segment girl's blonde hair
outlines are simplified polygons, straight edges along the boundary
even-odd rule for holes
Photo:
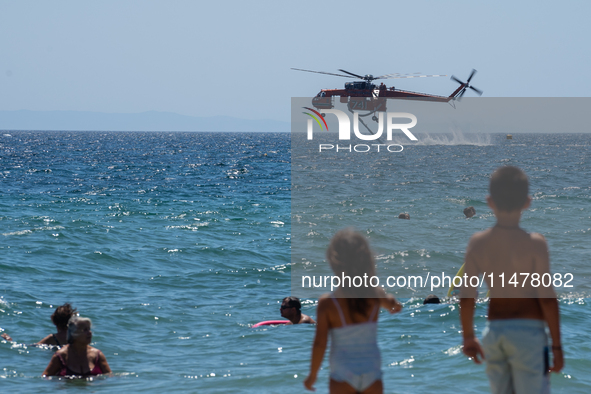
[[[362,286],[349,285],[344,279],[341,283],[341,288],[347,298],[372,298],[376,296],[376,292],[374,287],[370,286],[370,278],[375,275],[375,262],[368,242],[364,236],[350,228],[347,228],[336,233],[331,240],[326,253],[327,259],[334,273],[342,279],[343,277],[350,277],[352,282],[354,277],[367,277]]]

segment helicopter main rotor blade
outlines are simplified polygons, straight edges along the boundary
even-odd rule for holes
[[[290,68],[293,70],[303,71],[307,72],[324,74],[329,75],[343,77],[349,78],[351,77],[347,75],[333,74],[335,73],[322,72],[309,70],[294,68]]]
[[[391,73],[393,74],[388,74],[379,76],[374,79],[387,79],[396,78],[402,75],[403,74],[397,73]]]
[[[388,75],[384,75],[373,78],[376,79],[396,79],[415,78],[436,77],[443,77],[448,75],[411,75],[405,74],[407,75],[397,74],[386,74]]]
[[[342,69],[339,69],[339,71],[343,72],[350,75],[361,79],[365,79],[364,77],[347,71]]]
[[[476,69],[473,69],[470,75],[467,80],[467,84],[469,84],[471,80],[477,71]]]
[[[404,74],[398,73],[390,73],[392,74],[387,74],[379,76],[378,78],[384,78],[392,76],[399,76]],[[405,75],[409,75],[411,74],[407,74]]]
[[[484,92],[472,86],[470,86],[470,89],[474,90],[478,95],[482,95],[483,93]]]

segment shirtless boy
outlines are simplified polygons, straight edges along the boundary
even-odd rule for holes
[[[490,194],[486,199],[498,222],[487,230],[474,234],[468,245],[465,257],[465,271],[467,278],[484,274],[490,291],[490,300],[487,326],[483,334],[482,345],[475,336],[473,325],[476,293],[476,288],[465,284],[461,291],[460,312],[463,334],[463,352],[478,364],[485,358],[492,393],[549,393],[549,372],[559,372],[563,366],[563,356],[560,336],[558,303],[552,286],[546,287],[533,279],[550,273],[548,250],[545,238],[538,233],[528,233],[519,227],[521,212],[529,207],[531,199],[528,195],[528,181],[526,175],[517,167],[501,167],[494,172],[490,180]],[[552,342],[553,366],[548,365],[546,325],[549,329]],[[517,286],[507,283],[515,273],[519,282]],[[504,287],[500,284],[504,273]]]

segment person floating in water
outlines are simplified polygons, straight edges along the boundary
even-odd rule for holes
[[[111,373],[111,369],[104,355],[100,350],[90,346],[92,335],[91,326],[92,324],[91,319],[75,316],[69,320],[67,327],[67,344],[60,349],[54,354],[45,370],[43,372],[43,376],[78,376],[85,377]]]
[[[51,320],[57,329],[57,333],[51,334],[39,341],[36,345],[49,345],[61,347],[67,343],[67,339],[68,323],[71,318],[77,314],[77,310],[69,303],[66,303],[58,307],[51,316]]]
[[[493,227],[473,235],[468,244],[465,256],[465,277],[469,278],[460,291],[460,314],[463,331],[463,352],[478,365],[483,357],[488,365],[486,369],[492,393],[549,393],[549,372],[559,372],[564,365],[559,322],[559,309],[556,295],[551,282],[544,286],[542,278],[551,276],[547,242],[541,234],[525,232],[519,225],[522,211],[530,207],[531,199],[528,195],[528,178],[519,168],[510,166],[497,169],[491,176],[487,201],[497,220]],[[470,286],[471,278],[486,273],[484,277],[490,290],[490,302],[488,308],[488,322],[483,334],[482,345],[475,336],[473,321],[477,288]],[[531,278],[518,286],[508,286],[507,282],[502,283],[503,277],[507,281],[514,275]],[[552,343],[553,364],[549,366],[546,326],[548,327]]]
[[[474,216],[476,213],[475,208],[472,206],[471,206],[464,209],[463,212],[466,218],[470,218]]]
[[[331,337],[329,393],[335,394],[358,393],[370,394],[383,392],[381,364],[381,357],[377,342],[377,325],[379,308],[383,307],[395,313],[401,310],[402,306],[394,297],[385,293],[382,288],[368,287],[352,287],[346,282],[332,293],[323,295],[318,303],[316,334],[313,345],[310,372],[304,383],[305,388],[314,392],[314,387],[327,345],[328,337]],[[337,232],[332,239],[327,251],[327,259],[335,275],[343,275],[353,277],[366,275],[375,276],[375,263],[367,240],[362,235],[348,229]]]
[[[290,296],[283,299],[280,309],[281,316],[290,320],[291,324],[306,324],[304,323],[313,324],[317,323],[309,316],[301,313],[301,304],[300,299],[296,297]]]
[[[435,294],[430,294],[424,299],[423,303],[424,305],[429,304],[440,304],[441,302],[438,296],[434,295]]]

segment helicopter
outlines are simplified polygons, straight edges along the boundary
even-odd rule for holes
[[[313,99],[311,104],[318,109],[332,109],[334,105],[334,97],[339,95],[341,103],[346,103],[350,112],[356,111],[370,111],[365,116],[378,112],[386,111],[386,99],[396,99],[417,100],[439,102],[452,102],[461,99],[469,88],[480,96],[483,92],[469,83],[477,72],[474,68],[465,82],[452,75],[451,79],[461,85],[449,97],[409,91],[388,87],[383,83],[376,85],[372,82],[379,79],[440,77],[448,75],[422,75],[393,73],[375,77],[370,74],[364,76],[341,69],[338,70],[347,75],[293,68],[294,70],[349,78],[356,77],[362,81],[346,82],[343,89],[322,89]],[[372,120],[378,121],[374,114]]]

